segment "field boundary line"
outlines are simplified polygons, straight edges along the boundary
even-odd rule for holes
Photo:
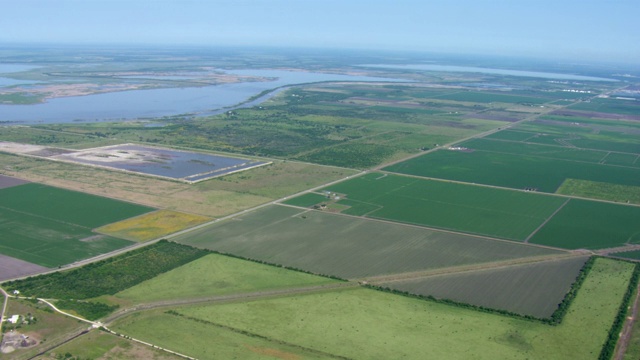
[[[568,199],[557,209],[541,224],[522,242],[527,243],[529,243],[529,240],[541,229],[563,208],[568,204],[571,199]]]
[[[358,280],[364,282],[371,284],[379,284],[421,279],[426,278],[456,274],[462,273],[483,271],[541,263],[557,261],[574,258],[588,256],[591,254],[585,253],[574,253],[549,255],[530,257],[492,262],[467,265],[463,265],[422,271],[367,277]]]

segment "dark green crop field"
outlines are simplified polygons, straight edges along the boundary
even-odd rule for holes
[[[69,190],[33,183],[0,190],[0,206],[14,211],[32,216],[76,225],[90,229],[138,215],[154,210],[153,208]]]
[[[602,120],[552,116],[545,116],[536,121],[521,123],[510,130],[529,133],[530,137],[525,140],[517,140],[533,143],[598,150],[633,153],[640,154],[640,144],[637,140],[640,129],[636,122],[616,120],[607,120],[602,124]],[[497,139],[501,137],[500,132],[486,137]]]
[[[458,93],[440,95],[435,98],[439,99],[465,102],[488,103],[494,102],[509,103],[532,104],[542,104],[547,102],[550,100],[544,98],[525,96],[519,96],[499,94],[487,92],[456,92]]]
[[[363,203],[363,207],[355,206],[343,212],[347,214],[359,215],[433,227],[516,240],[523,240],[532,232],[563,203],[564,199],[544,195],[468,185],[393,175],[385,175],[378,173],[372,173],[330,187],[325,190],[344,195],[349,202],[342,202],[346,204]],[[372,206],[378,206],[377,210],[371,211]]]
[[[52,187],[34,183],[30,183],[0,190],[0,231],[4,239],[0,244],[0,253],[47,267],[55,267],[118,249],[132,244],[133,242],[93,233],[92,229],[99,226],[151,211],[151,208],[72,191]]]
[[[630,259],[640,260],[640,250],[635,250],[633,251],[629,251],[609,254],[616,257],[620,257]]]
[[[497,141],[480,138],[463,142],[460,146],[465,147],[474,151],[484,151],[500,153],[534,156],[564,160],[579,161],[597,163],[601,162],[610,153],[606,151],[592,150],[569,147],[565,147],[557,145],[544,145],[529,143],[523,143],[507,141]]]
[[[539,244],[572,249],[584,248],[589,249],[609,248],[629,244],[635,244],[640,242],[640,207],[599,202],[576,199],[571,199],[546,225],[531,238],[529,242]]]
[[[467,182],[521,189],[533,188],[538,191],[554,193],[565,180],[569,178],[632,186],[640,186],[640,168],[624,167],[582,161],[559,159],[548,157],[481,151],[468,152],[441,150],[384,168],[384,170],[399,173]],[[584,153],[567,149],[563,156],[584,156],[591,157],[592,153],[588,152]]]

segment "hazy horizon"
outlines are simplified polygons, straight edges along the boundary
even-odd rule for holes
[[[631,64],[640,62],[640,32],[633,31],[636,16],[640,7],[636,2],[625,0],[615,2],[570,0],[561,2],[547,0],[529,1],[475,1],[463,0],[424,2],[414,0],[386,1],[353,1],[321,0],[314,3],[290,0],[254,1],[179,1],[64,0],[54,1],[36,0],[19,2],[0,0],[5,16],[0,27],[0,43],[25,45],[32,44],[91,44],[144,46],[177,46],[292,47],[420,52],[528,57],[560,60],[593,61]]]

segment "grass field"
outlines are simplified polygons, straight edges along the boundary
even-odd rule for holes
[[[502,153],[483,151],[466,152],[458,151],[440,150],[435,152],[384,168],[384,170],[399,173],[491,185],[521,189],[532,188],[545,192],[554,193],[567,178],[632,186],[640,186],[640,168],[612,166],[581,161],[576,161],[518,154]]]
[[[139,303],[173,299],[192,298],[199,298],[234,293],[249,292],[290,287],[320,285],[335,282],[335,280],[267,265],[259,264],[222,255],[211,254],[165,273],[116,294],[115,298],[132,303]]]
[[[349,204],[356,204],[343,212],[344,214],[360,215],[434,227],[516,240],[523,240],[532,232],[563,203],[564,199],[529,193],[482,187],[393,175],[384,176],[379,173],[371,173],[328,187],[328,191],[346,195]],[[374,205],[379,208],[372,211]],[[357,203],[363,203],[361,208]]]
[[[317,211],[308,211],[274,205],[235,218],[193,231],[173,239],[178,242],[301,269],[320,274],[326,274],[347,278],[358,278],[496,261],[557,254],[562,252],[527,245],[423,229],[416,227],[348,217]]]
[[[551,316],[567,293],[588,257],[583,256],[500,268],[428,277],[415,280],[380,283],[381,286],[408,292],[414,294],[429,296],[495,309],[505,310],[520,314],[533,316],[539,318],[547,318]]]
[[[0,228],[6,237],[0,246],[0,253],[47,267],[55,267],[115,250],[133,244],[129,241],[94,233],[91,229],[105,224],[149,212],[152,208],[34,183],[30,183],[0,190]]]
[[[571,199],[553,218],[530,239],[531,243],[574,249],[582,248],[589,249],[595,249],[621,246],[628,243],[633,244],[640,242],[640,207],[614,204],[576,199]]]
[[[184,213],[167,210],[157,211],[103,226],[97,229],[97,232],[116,237],[134,241],[143,241],[160,238],[160,237],[180,231],[211,220],[211,218],[198,215]]]
[[[558,189],[556,193],[560,194],[583,197],[619,202],[623,203],[640,204],[640,186],[629,186],[607,183],[573,179],[566,179]]]
[[[162,346],[200,359],[292,359],[335,359],[335,358],[315,350],[294,344],[290,344],[287,340],[271,340],[268,336],[251,336],[231,328],[209,324],[173,315],[160,311],[154,311],[141,314],[136,314],[120,321],[111,329],[130,336],[158,344],[162,344]],[[170,336],[175,333],[180,336]]]
[[[357,359],[388,358],[422,359],[426,353],[433,358],[462,359],[495,359],[499,358],[522,359],[597,359],[632,273],[633,265],[606,259],[598,259],[561,324],[554,326],[487,313],[365,289],[346,290],[247,302],[175,309],[175,315],[155,311],[128,317],[119,321],[113,328],[128,335],[156,343],[194,356],[212,358],[212,351],[220,351],[221,356],[229,358],[233,355],[224,344],[219,344],[225,334],[245,333],[228,344],[235,344],[235,351],[242,357],[251,343],[257,338],[268,341],[265,347],[275,347],[285,342],[303,349],[311,349],[335,356]],[[177,332],[191,335],[179,340],[165,334]]]

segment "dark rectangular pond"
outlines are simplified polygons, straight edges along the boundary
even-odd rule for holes
[[[88,149],[51,156],[49,158],[54,159],[145,174],[191,182],[196,182],[265,165],[270,163],[247,159],[227,156],[200,153],[128,144]]]

